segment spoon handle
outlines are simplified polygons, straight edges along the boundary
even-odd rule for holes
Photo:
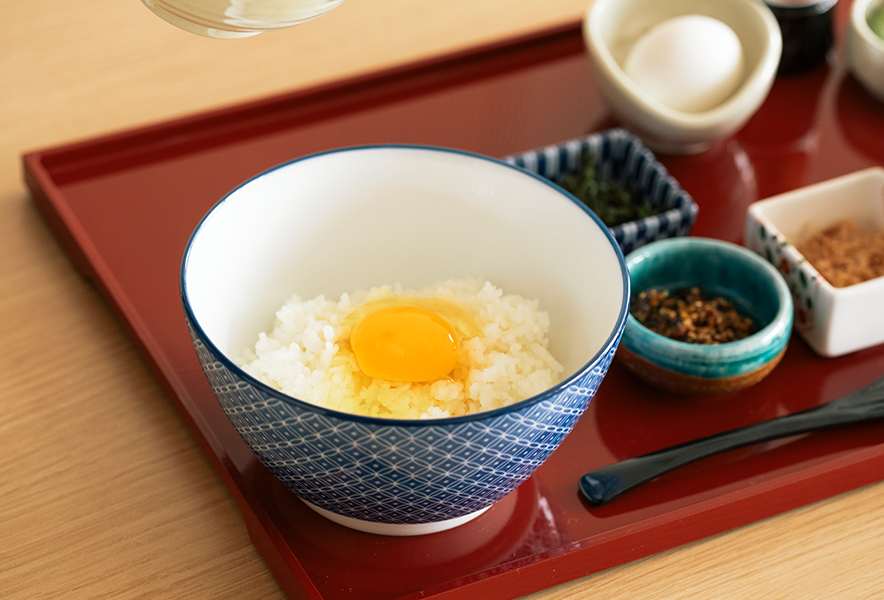
[[[727,451],[762,442],[830,427],[884,417],[884,377],[863,388],[838,400],[804,411],[713,435],[616,463],[588,472],[580,478],[579,485],[581,492],[590,504],[598,506],[605,505],[626,492],[670,471],[695,461]]]

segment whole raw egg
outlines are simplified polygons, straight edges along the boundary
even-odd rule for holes
[[[703,15],[685,15],[666,20],[652,27],[636,41],[626,57],[623,70],[644,92],[668,107],[685,112],[700,112],[712,109],[733,94],[743,80],[744,62],[742,46],[736,33],[722,21]]]

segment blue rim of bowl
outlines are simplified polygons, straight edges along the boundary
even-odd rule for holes
[[[374,144],[343,147],[311,154],[278,164],[246,180],[231,190],[212,206],[200,220],[190,235],[185,248],[179,270],[179,293],[187,318],[216,357],[229,369],[237,373],[240,377],[266,394],[302,409],[337,418],[369,424],[429,427],[489,419],[533,405],[559,394],[569,387],[592,366],[604,358],[618,341],[624,330],[629,316],[630,280],[624,255],[610,230],[593,211],[588,208],[573,195],[541,176],[496,158],[469,151],[429,145],[405,144]],[[197,236],[203,225],[224,202],[237,191],[263,176],[296,163],[326,155],[346,152],[363,151],[376,149],[399,149],[438,152],[461,155],[496,164],[537,180],[571,201],[596,222],[613,249],[622,267],[623,299],[614,329],[596,354],[571,375],[539,394],[503,407],[462,416],[422,419],[403,419],[374,417],[330,409],[296,398],[273,388],[247,373],[226,356],[212,341],[202,328],[187,299],[186,273],[191,249]]]
[[[741,358],[748,358],[760,355],[767,351],[773,341],[780,337],[782,330],[787,342],[791,331],[793,305],[790,289],[775,267],[755,253],[744,247],[726,241],[709,238],[693,237],[681,237],[659,240],[635,250],[630,256],[646,253],[658,245],[706,247],[713,246],[724,249],[740,256],[759,267],[763,273],[767,274],[781,301],[776,313],[767,325],[747,338],[715,346],[701,345],[671,339],[644,326],[630,313],[627,319],[627,326],[635,328],[654,342],[672,353],[676,353],[689,364],[698,364],[707,363],[710,349],[725,348]],[[636,352],[633,348],[626,346],[629,351]],[[718,377],[706,377],[713,380]]]

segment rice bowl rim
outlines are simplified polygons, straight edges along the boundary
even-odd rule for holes
[[[208,345],[216,359],[239,377],[265,394],[301,409],[344,420],[356,421],[364,424],[427,427],[490,419],[534,405],[562,393],[606,355],[616,343],[625,328],[630,298],[630,281],[625,258],[611,231],[596,214],[571,193],[544,177],[502,160],[475,152],[438,146],[414,144],[372,144],[349,146],[313,153],[278,164],[247,179],[229,191],[206,212],[191,233],[185,247],[179,271],[179,293],[186,316],[204,343]],[[270,173],[297,163],[332,154],[366,151],[378,149],[397,149],[447,153],[459,155],[507,168],[541,183],[575,204],[594,221],[610,245],[621,268],[622,297],[620,310],[612,331],[596,353],[569,376],[541,393],[505,406],[465,415],[422,419],[404,419],[389,417],[376,417],[332,409],[299,399],[274,388],[249,374],[219,349],[203,329],[192,309],[187,295],[187,279],[188,263],[192,247],[204,224],[219,207],[238,191]]]

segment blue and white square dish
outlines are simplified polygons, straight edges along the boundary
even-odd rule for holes
[[[639,138],[626,129],[615,128],[507,157],[505,161],[555,182],[560,181],[563,176],[580,171],[585,165],[581,163],[586,150],[595,161],[596,171],[600,180],[614,180],[635,190],[649,205],[667,207],[666,211],[649,217],[609,227],[624,254],[656,240],[689,235],[696,218],[699,208],[693,199],[668,172]]]

